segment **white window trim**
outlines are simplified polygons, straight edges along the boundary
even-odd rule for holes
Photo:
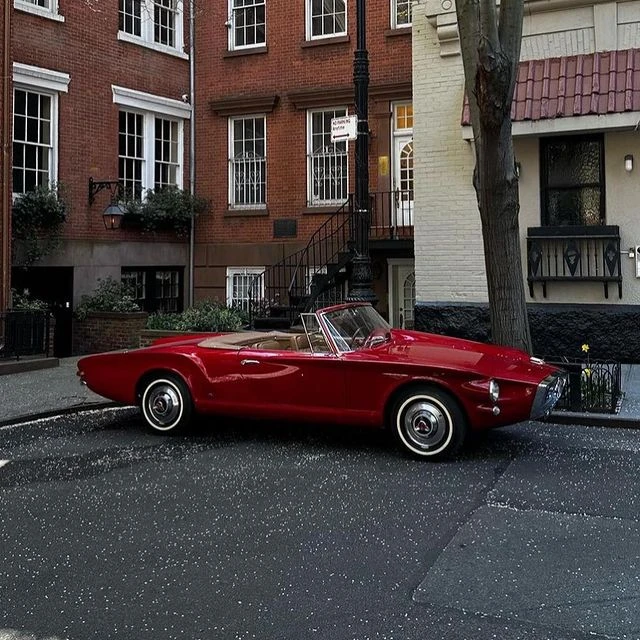
[[[234,116],[228,118],[228,202],[230,207],[234,209],[266,209],[267,191],[268,184],[265,189],[265,203],[241,204],[234,203],[235,190],[234,187],[234,178],[231,169],[231,164],[233,157],[233,122],[236,120],[250,118],[263,118],[264,122],[265,140],[265,181],[266,179],[267,138],[267,121],[266,114],[249,114]]]
[[[313,203],[313,182],[311,174],[312,134],[312,117],[314,113],[343,110],[345,111],[345,116],[349,116],[349,111],[347,105],[339,105],[334,107],[307,109],[306,142],[306,149],[307,167],[306,171],[307,191],[307,200],[308,206],[315,207],[327,207],[340,206],[348,198],[350,170],[349,148],[347,143],[346,155],[347,161],[347,194],[344,200],[337,199],[333,200],[324,200]]]
[[[59,93],[68,93],[68,87],[70,80],[69,74],[20,63],[13,63],[13,89],[29,90],[51,96],[51,160],[49,176],[50,183],[58,182],[58,170],[59,112]]]
[[[345,0],[345,27],[343,32],[321,35],[312,35],[311,0],[305,0],[305,13],[306,39],[307,41],[316,40],[320,40],[348,36],[348,0]]]
[[[239,46],[235,44],[235,18],[236,12],[234,11],[233,4],[234,0],[228,0],[228,20],[225,24],[228,30],[228,51],[240,51],[258,48],[263,48],[267,46],[266,39],[266,0],[265,3],[265,41],[263,42],[252,44]]]
[[[50,0],[51,4],[51,8],[45,8],[20,0],[14,0],[14,7],[15,9],[60,22],[64,22],[66,18],[58,13],[58,0]]]
[[[190,119],[192,110],[191,105],[184,103],[180,100],[143,92],[114,85],[112,85],[113,102],[121,106],[128,107],[142,111],[151,111],[155,113],[183,119]]]
[[[119,30],[117,37],[118,41],[126,42],[154,50],[159,52],[186,60],[189,60],[189,55],[181,49],[174,48],[163,45],[159,43],[146,41],[141,38]]]
[[[44,68],[13,62],[13,80],[14,84],[58,93],[68,93],[68,86],[70,82],[70,75],[65,73]]]
[[[164,116],[178,120],[178,155],[180,162],[176,177],[176,186],[182,189],[184,178],[184,164],[185,160],[184,147],[184,120],[191,117],[192,106],[176,100],[112,85],[113,101],[125,110],[139,112],[143,117],[144,154],[143,161],[142,188],[146,190],[153,189],[155,185],[155,118]]]
[[[226,272],[226,302],[229,307],[233,305],[233,275],[252,275],[259,276],[265,271],[265,267],[245,267],[237,266],[235,267],[227,267]],[[260,299],[264,299],[264,283],[262,280],[260,288]]]
[[[142,11],[143,15],[141,25],[141,36],[136,36],[127,32],[120,30],[117,37],[119,41],[123,41],[153,49],[157,51],[188,59],[188,55],[184,51],[184,1],[177,4],[175,31],[175,46],[171,47],[154,41],[154,20],[149,16],[153,16],[153,0],[142,0]]]
[[[412,21],[407,23],[399,24],[397,22],[397,0],[391,0],[390,14],[391,18],[391,29],[406,29],[412,27]]]

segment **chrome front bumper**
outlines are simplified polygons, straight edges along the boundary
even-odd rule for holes
[[[557,372],[546,377],[543,381],[539,383],[530,413],[530,419],[537,419],[547,415],[554,407],[562,395],[566,382],[566,374],[563,372]]]

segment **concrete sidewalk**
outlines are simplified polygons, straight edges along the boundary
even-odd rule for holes
[[[17,422],[41,418],[53,415],[109,406],[115,404],[107,399],[94,393],[80,383],[76,373],[78,357],[61,358],[58,365],[40,369],[0,375],[0,426]],[[554,412],[546,421],[556,423],[607,426],[627,428],[640,428],[640,365],[622,365],[622,389],[624,394],[619,414],[606,414],[562,412]]]
[[[111,401],[94,393],[81,383],[76,375],[78,357],[60,358],[58,366],[48,367],[30,371],[0,375],[0,426],[20,421],[34,419],[68,412],[113,405]]]

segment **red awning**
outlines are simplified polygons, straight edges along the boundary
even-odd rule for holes
[[[640,49],[624,50],[520,62],[511,113],[512,121],[533,121],[587,115],[599,115],[640,111]],[[462,116],[462,125],[470,125],[470,113],[466,96]]]

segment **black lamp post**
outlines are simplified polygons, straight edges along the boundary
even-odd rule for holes
[[[372,277],[371,260],[369,252],[370,210],[368,161],[369,138],[368,103],[369,68],[368,53],[366,47],[366,29],[365,0],[356,0],[357,45],[354,57],[354,76],[356,114],[358,119],[355,152],[355,198],[351,232],[355,248],[355,256],[352,263],[347,300],[369,302],[374,305],[378,302],[372,287]]]

